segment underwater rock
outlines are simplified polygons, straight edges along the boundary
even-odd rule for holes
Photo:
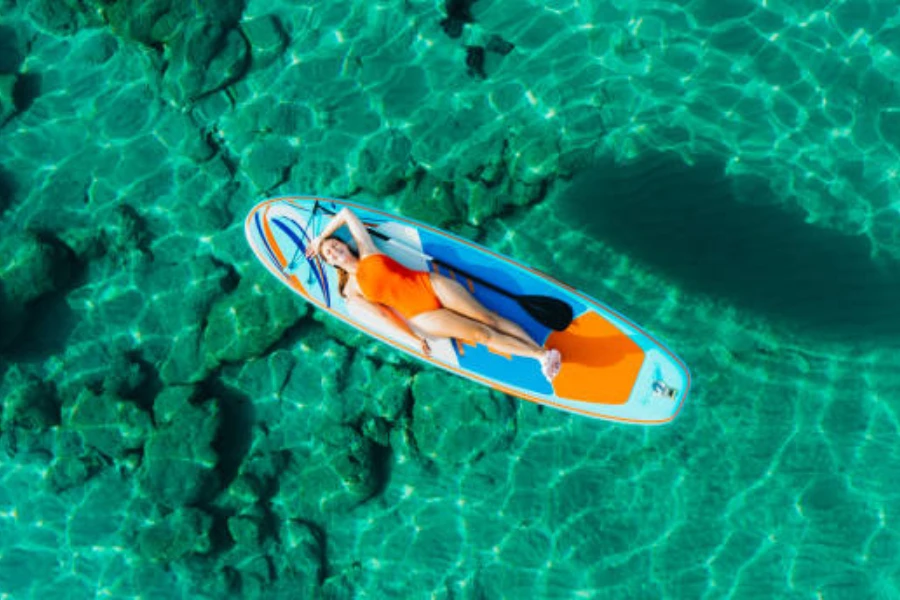
[[[106,462],[95,452],[88,452],[87,454],[76,456],[56,456],[50,465],[47,478],[47,486],[55,494],[81,485],[96,475],[106,466]]]
[[[263,68],[274,62],[281,54],[287,45],[289,38],[278,18],[273,15],[268,15],[242,21],[240,26],[250,45],[253,68]]]
[[[468,75],[472,77],[479,77],[482,79],[486,79],[487,75],[484,69],[485,55],[485,49],[480,46],[466,46],[466,63]]]
[[[318,578],[318,574],[324,570],[325,565],[320,562],[320,557],[324,557],[325,549],[321,532],[313,529],[309,524],[296,520],[287,520],[282,523],[279,535],[283,552],[279,553],[285,559],[284,563],[295,565],[298,571],[312,574]]]
[[[281,452],[259,436],[253,444],[254,454],[242,461],[237,475],[225,491],[216,498],[216,505],[237,512],[242,512],[262,501],[267,502],[274,495],[278,486],[277,482],[279,474],[283,471],[289,458],[286,453]]]
[[[112,357],[109,373],[102,379],[102,387],[104,391],[119,397],[131,399],[141,394],[141,389],[146,380],[146,375],[141,364],[135,360],[133,356],[117,354]]]
[[[509,165],[510,175],[515,182],[527,186],[540,185],[546,180],[556,175],[559,157],[556,147],[556,137],[543,129],[536,129],[530,143],[512,157]],[[522,204],[529,203],[534,199],[525,200],[517,195],[515,196]]]
[[[490,35],[490,37],[486,45],[486,50],[503,56],[509,54],[515,47],[513,44],[505,40],[500,36],[496,34]]]
[[[235,578],[231,588],[240,590],[242,597],[251,598],[260,598],[267,597],[269,587],[273,583],[275,575],[272,570],[268,557],[259,555],[241,562],[240,568],[231,571]]]
[[[881,110],[878,115],[877,126],[882,139],[896,151],[900,153],[900,112],[895,109]]]
[[[425,459],[442,465],[453,466],[474,462],[486,453],[507,448],[515,434],[515,408],[509,399],[495,392],[457,377],[434,371],[428,371],[417,374],[412,389],[414,400],[412,431],[419,453]],[[454,423],[453,427],[447,427],[447,423]]]
[[[249,474],[239,474],[231,483],[222,495],[217,499],[217,505],[224,505],[228,507],[238,507],[251,506],[260,500],[262,484]]]
[[[346,382],[340,395],[340,405],[343,412],[342,422],[371,421],[371,416],[380,417],[388,422],[395,421],[404,408],[412,376],[411,372],[403,367],[381,364],[365,356],[361,353],[356,353],[350,366],[343,377]]]
[[[471,14],[471,6],[477,0],[445,0],[445,10],[447,17],[440,22],[440,26],[448,36],[454,39],[461,37],[464,25],[474,23],[474,19]]]
[[[358,570],[356,572],[342,573],[330,576],[322,584],[322,590],[323,597],[332,600],[352,600],[358,596],[356,589],[362,587]]]
[[[134,324],[141,316],[142,312],[146,309],[144,296],[141,290],[137,288],[117,288],[112,287],[102,298],[100,302],[93,305],[96,311],[96,316],[110,329],[119,328],[123,330],[132,330]],[[149,329],[143,329],[147,331],[156,331]]]
[[[72,494],[66,501],[60,498],[55,500],[61,503],[65,502],[65,538],[64,545],[74,553],[95,552],[98,547],[107,547],[122,543],[122,527],[124,522],[135,508],[133,482],[114,470],[108,469],[99,473],[77,494]]]
[[[236,545],[241,547],[244,552],[258,550],[260,549],[260,543],[262,539],[262,529],[259,521],[251,517],[244,515],[237,515],[228,519],[227,524],[228,530]]]
[[[187,385],[171,385],[164,388],[157,396],[154,400],[153,407],[153,417],[158,426],[171,423],[177,419],[180,412],[192,406],[192,402],[198,397],[199,389],[197,386]]]
[[[412,218],[421,220],[437,227],[445,227],[450,224],[464,220],[464,214],[461,208],[456,203],[453,192],[453,186],[451,182],[442,181],[427,172],[422,172],[422,176],[418,178],[413,186],[407,186],[400,197],[400,208],[399,212]]]
[[[273,351],[258,359],[251,360],[239,365],[225,365],[218,374],[221,382],[225,385],[239,390],[252,400],[254,413],[260,423],[281,423],[281,406],[284,387],[294,368],[301,366],[304,361],[298,359],[291,351],[280,349]]]
[[[89,389],[98,394],[107,392],[118,398],[132,400],[133,396],[131,392],[139,389],[139,382],[137,387],[131,387],[129,383],[143,381],[144,374],[140,366],[133,362],[136,357],[104,336],[100,339],[80,339],[76,345],[69,346],[63,357],[55,358],[56,368],[65,376],[57,378],[57,390],[63,401],[73,403],[84,389]]]
[[[365,146],[360,152],[357,167],[353,174],[353,182],[377,196],[392,195],[404,187],[412,171],[411,153],[412,145],[408,137],[394,130],[388,130],[377,133],[366,140]]]
[[[152,306],[140,324],[143,329],[160,333],[176,334],[183,327],[201,322],[208,314],[215,301],[237,287],[237,276],[232,267],[206,255],[191,257],[189,261],[174,253],[159,258],[162,263],[147,271],[136,283],[138,288],[157,290],[163,292],[148,298],[145,303]]]
[[[565,125],[567,138],[573,143],[580,143],[590,148],[597,138],[607,133],[607,127],[602,109],[596,106],[581,106],[567,111],[561,117]]]
[[[37,27],[48,33],[65,36],[74,34],[86,24],[91,15],[90,11],[84,10],[80,3],[69,0],[29,0],[27,10],[28,14]],[[90,24],[95,25],[99,24],[99,19],[95,18]]]
[[[188,261],[174,262],[167,256],[158,256],[156,261],[170,263],[157,265],[138,281],[139,289],[156,290],[165,290],[152,295],[141,302],[142,311],[139,320],[139,330],[156,332],[165,342],[157,346],[145,345],[143,350],[148,361],[161,363],[160,377],[165,384],[195,383],[203,379],[208,372],[205,351],[202,345],[203,331],[211,309],[216,300],[233,289],[237,283],[235,274],[229,266],[218,262],[208,256],[197,256]]]
[[[25,40],[26,36],[23,30],[5,25],[0,25],[0,75],[13,74],[18,73],[23,63],[27,45]],[[9,14],[14,9],[8,3],[13,0],[0,0],[0,14]]]
[[[597,149],[593,146],[587,147],[576,147],[559,154],[559,160],[557,177],[563,179],[570,179],[577,174],[586,170],[592,165],[596,163]]]
[[[15,184],[14,180],[10,174],[0,168],[0,215],[12,204],[15,191]],[[0,118],[0,126],[2,126],[2,118]],[[2,112],[2,108],[0,108],[0,112]]]
[[[173,0],[118,0],[114,2],[107,0],[86,0],[94,11],[100,14],[109,25],[112,32],[118,36],[144,44],[150,47],[157,48],[162,44],[169,42],[178,32],[180,23],[190,18],[192,11],[204,12],[197,2],[187,4]]]
[[[121,204],[113,209],[111,215],[102,222],[106,224],[103,229],[103,240],[107,253],[117,265],[124,266],[128,264],[130,256],[137,254],[152,258],[149,246],[152,241],[146,221],[135,208],[127,204]]]
[[[218,374],[224,385],[240,389],[252,402],[254,415],[258,423],[265,424],[265,440],[257,439],[252,446],[264,443],[269,452],[278,452],[300,448],[307,449],[311,439],[325,427],[344,422],[345,414],[343,387],[351,354],[347,347],[325,337],[318,327],[304,328],[300,335],[302,339],[292,351],[276,350],[262,358],[222,367]]]
[[[209,399],[198,405],[193,403],[195,399],[195,389],[188,387],[167,387],[158,395],[154,404],[154,413],[157,423],[157,429],[147,442],[144,449],[144,459],[138,474],[139,485],[144,495],[165,506],[174,507],[188,505],[210,497],[218,491],[219,481],[216,468],[220,458],[212,446],[219,430],[221,419],[217,400]]]
[[[283,99],[273,106],[268,98],[265,101],[255,103],[248,108],[248,117],[252,117],[255,129],[260,132],[273,134],[290,138],[303,134],[315,127],[315,115],[308,106],[299,104],[287,99]]]
[[[278,492],[273,499],[273,504],[285,518],[300,518],[309,519],[322,513],[348,511],[370,497],[376,490],[378,485],[373,462],[373,443],[349,427],[333,426],[321,433],[320,442],[311,451],[302,449],[292,450],[290,463],[281,475]]]
[[[0,243],[0,256],[8,257],[0,266],[0,282],[3,286],[7,302],[16,305],[23,305],[33,302],[46,294],[56,292],[68,285],[78,266],[77,259],[73,251],[53,235],[48,233],[25,232],[5,236]]]
[[[217,22],[197,18],[185,25],[182,34],[174,38],[165,48],[169,64],[163,75],[163,84],[168,94],[178,106],[190,104],[208,94],[232,84],[244,75],[249,64],[249,51],[246,40],[237,29],[228,28]]]
[[[368,356],[379,355],[381,359],[396,365],[399,355],[384,351],[385,345],[374,344],[371,336],[354,327],[347,327],[341,322],[324,311],[311,308],[309,318],[311,322],[310,331],[305,332],[304,342],[301,347],[305,351],[312,351],[317,352],[319,346],[332,342],[341,346],[346,350],[352,349],[356,352],[361,352]]]
[[[187,157],[197,164],[205,163],[214,157],[219,149],[209,136],[205,135],[200,131],[196,129],[183,129],[184,137],[181,146],[181,152]],[[209,227],[209,229],[215,229],[224,228],[223,224],[219,223],[218,226]]]
[[[111,87],[99,93],[94,100],[96,114],[92,119],[92,129],[97,137],[107,142],[129,143],[129,155],[141,157],[136,160],[119,160],[116,166],[117,175],[124,180],[146,176],[146,164],[154,162],[154,158],[162,158],[163,151],[155,142],[147,143],[146,139],[140,142],[133,141],[152,129],[152,124],[160,108],[154,92],[149,86],[128,86],[124,87]],[[95,166],[90,171],[99,171],[103,167]]]
[[[261,192],[266,193],[270,190],[289,180],[291,169],[297,159],[297,150],[288,140],[273,137],[259,140],[249,147],[242,161],[243,170],[248,178]]]
[[[0,240],[0,255],[5,259],[0,265],[0,352],[8,346],[30,321],[29,310],[32,304],[51,294],[59,293],[69,285],[79,269],[80,264],[74,252],[64,243],[49,233],[23,232],[3,236]]]
[[[138,546],[140,554],[149,561],[161,563],[169,563],[195,553],[205,553],[212,547],[209,535],[213,522],[212,516],[196,508],[181,508],[169,514],[160,521],[140,531],[138,535]]]
[[[507,151],[510,144],[506,138],[494,137],[478,142],[473,141],[469,146],[470,150],[459,159],[455,171],[457,188],[461,178],[482,183],[488,188],[492,188],[489,195],[493,197],[500,193],[499,185],[507,174],[506,169]],[[470,197],[466,207],[470,213],[487,211],[475,209],[472,205],[473,200],[467,193],[463,197]],[[491,198],[485,198],[486,201],[491,202]]]
[[[504,192],[498,189],[490,189],[481,183],[465,179],[458,179],[455,184],[455,192],[469,199],[468,208],[467,223],[477,227],[501,213],[505,205],[512,203]]]
[[[22,428],[11,428],[0,435],[0,457],[4,456],[14,458],[24,464],[38,464],[45,467],[50,464],[52,457],[52,431],[44,432],[38,432]]]
[[[14,94],[15,89],[18,82],[18,75],[14,74],[0,74],[0,127],[18,111],[15,101]]]
[[[282,523],[278,538],[281,542],[271,553],[270,558],[277,576],[268,589],[265,597],[274,598],[326,598],[337,600],[334,596],[323,595],[319,589],[319,582],[326,572],[324,533],[308,524],[298,520],[289,519]]]
[[[172,153],[190,158],[194,163],[199,164],[205,163],[215,155],[217,149],[209,133],[203,132],[203,127],[191,115],[178,112],[167,112],[158,119],[154,126],[154,136]],[[197,169],[186,165],[180,168],[177,176],[180,184],[186,185],[197,176]],[[186,195],[190,194],[183,190]]]
[[[269,598],[323,598],[317,589],[321,575],[324,571],[324,534],[313,525],[297,520],[288,520],[278,523],[272,520],[270,514],[257,507],[250,511],[229,517],[227,521],[227,533],[234,542],[225,553],[216,557],[215,571],[224,575],[214,580],[195,570],[205,568],[201,562],[187,566],[203,579],[200,584],[203,597],[223,598],[228,597]]]
[[[67,430],[80,434],[86,447],[92,447],[107,456],[117,459],[124,458],[128,452],[142,448],[149,438],[153,427],[150,415],[133,403],[109,393],[98,394],[90,389],[83,389],[74,401],[65,401],[62,410],[62,423]]]
[[[378,417],[363,419],[361,426],[361,433],[368,439],[379,446],[386,447],[390,447],[391,426],[385,418]]]
[[[8,431],[15,427],[37,432],[45,431],[61,423],[60,403],[52,384],[43,381],[33,374],[24,372],[20,366],[14,364],[5,375],[0,392],[2,396],[0,403],[2,418],[0,422],[0,431]]]
[[[160,378],[166,385],[181,385],[198,383],[207,377],[210,371],[207,365],[205,353],[202,344],[203,333],[198,325],[191,325],[186,327],[172,338],[169,350],[160,370]]]
[[[207,364],[211,369],[222,362],[243,361],[260,355],[280,338],[298,319],[298,300],[289,292],[279,287],[266,291],[262,290],[251,277],[242,280],[234,292],[218,300],[210,310],[203,338],[203,343],[208,352]]]
[[[79,39],[79,46],[73,49],[72,59],[78,62],[84,62],[95,65],[100,65],[106,62],[115,55],[119,48],[119,43],[117,39],[105,31],[92,31],[90,37],[86,36]]]

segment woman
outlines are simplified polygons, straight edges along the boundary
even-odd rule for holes
[[[357,216],[345,207],[334,216],[319,236],[311,241],[306,253],[306,257],[321,255],[326,262],[342,272],[341,293],[355,309],[360,310],[412,335],[425,353],[430,354],[426,338],[419,338],[415,331],[437,338],[457,338],[481,344],[496,352],[535,358],[540,363],[543,374],[551,382],[561,368],[561,355],[557,350],[544,348],[535,343],[521,327],[484,307],[459,283],[440,274],[411,270],[380,251]],[[360,254],[355,254],[344,242],[331,236],[346,224]],[[401,314],[412,327],[407,330],[385,315],[378,305],[389,306]]]

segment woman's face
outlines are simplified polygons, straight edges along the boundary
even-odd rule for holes
[[[327,239],[320,245],[320,253],[328,264],[335,266],[342,267],[354,258],[355,258],[347,245],[340,241],[335,239]]]

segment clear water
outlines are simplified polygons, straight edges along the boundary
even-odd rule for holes
[[[444,2],[23,2],[0,0],[0,371],[3,406],[0,461],[0,598],[899,598],[900,508],[898,429],[900,304],[900,9],[888,0],[476,1],[447,22]],[[243,239],[243,216],[261,197],[310,192],[357,199],[450,229],[547,272],[612,305],[668,342],[693,370],[694,391],[678,420],[664,428],[639,428],[594,421],[512,400],[410,361],[311,311],[263,271]]]

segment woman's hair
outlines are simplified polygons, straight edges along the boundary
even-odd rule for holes
[[[338,291],[342,297],[346,298],[344,291],[346,285],[349,280],[349,274],[343,269],[335,265],[330,265],[335,268],[338,273]],[[323,245],[326,241],[333,240],[346,246],[351,253],[358,258],[358,253],[348,244],[343,240],[335,236],[330,236],[322,241]]]

